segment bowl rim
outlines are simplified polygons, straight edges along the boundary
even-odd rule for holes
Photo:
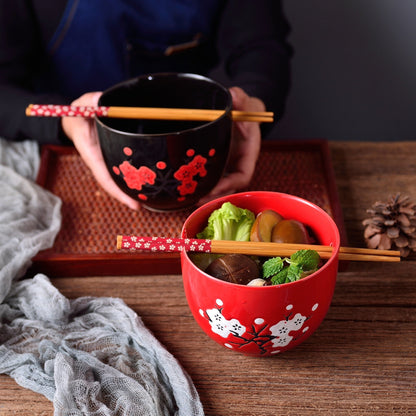
[[[218,279],[208,274],[197,266],[193,262],[189,257],[187,251],[181,251],[181,258],[185,257],[193,269],[196,268],[204,277],[214,281],[219,285],[229,287],[237,287],[243,290],[284,290],[284,288],[289,288],[295,285],[300,285],[305,284],[315,276],[318,272],[330,267],[335,262],[339,262],[339,252],[341,243],[339,230],[334,220],[327,212],[317,205],[303,198],[287,193],[272,191],[248,191],[246,192],[240,192],[220,197],[210,201],[194,210],[187,218],[182,226],[181,237],[184,238],[184,233],[189,219],[193,216],[206,209],[211,204],[216,204],[227,201],[227,198],[234,197],[253,197],[257,195],[278,194],[309,206],[324,215],[331,224],[335,232],[334,250],[333,250],[330,258],[325,262],[323,266],[313,273],[299,280],[278,285],[260,286],[251,286],[233,283]]]
[[[146,79],[151,80],[156,77],[166,77],[189,78],[201,80],[215,85],[226,92],[228,102],[224,110],[224,114],[214,120],[206,122],[196,127],[173,132],[159,133],[154,134],[150,133],[143,134],[139,133],[126,132],[109,126],[103,121],[106,118],[95,115],[94,119],[96,123],[101,125],[102,128],[105,128],[112,132],[122,134],[131,137],[135,137],[143,139],[176,135],[200,130],[221,120],[226,117],[231,117],[231,111],[233,107],[232,98],[231,94],[227,88],[217,81],[205,76],[197,74],[185,72],[159,72],[155,73],[151,73],[145,74],[122,81],[110,87],[103,91],[102,95],[106,93],[131,83],[136,82],[141,79]],[[100,105],[101,98],[102,96],[100,96],[98,105]]]

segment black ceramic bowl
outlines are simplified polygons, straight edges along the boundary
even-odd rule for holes
[[[101,148],[108,170],[119,187],[126,193],[151,210],[170,211],[182,209],[192,206],[202,197],[208,194],[221,178],[229,152],[232,122],[231,114],[232,100],[229,92],[226,88],[210,79],[198,75],[178,73],[160,73],[140,77],[123,82],[105,91],[100,98],[99,106],[119,106],[210,109],[225,110],[223,115],[212,122],[188,121],[145,120],[97,117],[96,124]]]

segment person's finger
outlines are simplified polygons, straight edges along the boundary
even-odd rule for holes
[[[249,96],[242,88],[234,86],[228,89],[232,97],[234,109],[238,110],[249,111],[265,111],[265,106],[262,100],[256,97]]]
[[[108,170],[103,157],[99,142],[96,128],[93,120],[89,120],[81,118],[68,117],[64,117],[62,121],[62,126],[66,135],[70,138],[85,164],[90,170],[96,180],[103,190],[111,196],[132,209],[136,210],[140,207],[140,203],[123,192],[117,185],[112,178]],[[95,92],[86,94],[73,101],[72,105],[97,105],[101,92]]]
[[[88,148],[81,147],[78,150],[84,162],[90,169],[97,182],[103,189],[108,194],[133,210],[137,210],[140,206],[139,202],[135,200],[123,192],[116,184],[112,178],[105,164],[99,145]]]
[[[98,104],[99,98],[101,97],[102,93],[103,92],[97,91],[93,92],[87,93],[77,99],[71,104],[76,105],[80,105],[97,106]]]

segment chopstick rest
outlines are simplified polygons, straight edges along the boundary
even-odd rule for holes
[[[30,104],[26,109],[26,116],[47,117],[75,117],[94,118],[95,116],[102,117],[121,118],[144,119],[171,120],[200,121],[213,121],[224,114],[224,110],[196,109],[169,108],[147,107],[133,107],[101,106],[97,107],[91,106],[82,106],[43,104]],[[231,114],[233,121],[272,122],[274,116],[273,112],[251,112],[232,110]]]
[[[333,247],[320,245],[290,244],[262,242],[254,242],[219,240],[213,240],[189,238],[180,238],[158,237],[137,236],[117,235],[117,249],[139,250],[155,252],[178,252],[183,251],[213,253],[221,254],[236,253],[249,255],[268,256],[289,256],[301,249],[311,249],[316,250],[322,259],[328,259],[332,256]],[[364,261],[375,261],[396,262],[400,261],[400,251],[355,248],[341,247],[339,253],[339,260]]]

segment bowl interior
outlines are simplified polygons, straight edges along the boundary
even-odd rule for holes
[[[198,109],[213,109],[230,111],[232,103],[229,93],[224,87],[212,80],[199,75],[191,74],[163,73],[139,77],[119,84],[105,91],[100,99],[99,105],[110,106],[143,107]],[[143,120],[100,118],[101,122],[111,129],[134,134],[157,135],[183,131],[200,127],[208,123],[203,121]]]
[[[268,209],[273,209],[280,213],[283,217],[291,219],[296,219],[302,222],[311,229],[321,244],[334,246],[334,253],[339,249],[340,243],[339,231],[334,221],[324,210],[312,203],[296,196],[276,192],[262,191],[251,192],[239,193],[223,197],[210,202],[202,206],[193,212],[184,223],[182,230],[182,237],[193,237],[205,227],[209,216],[213,210],[220,208],[224,202],[229,201],[235,205],[253,211],[256,215],[261,211]]]

